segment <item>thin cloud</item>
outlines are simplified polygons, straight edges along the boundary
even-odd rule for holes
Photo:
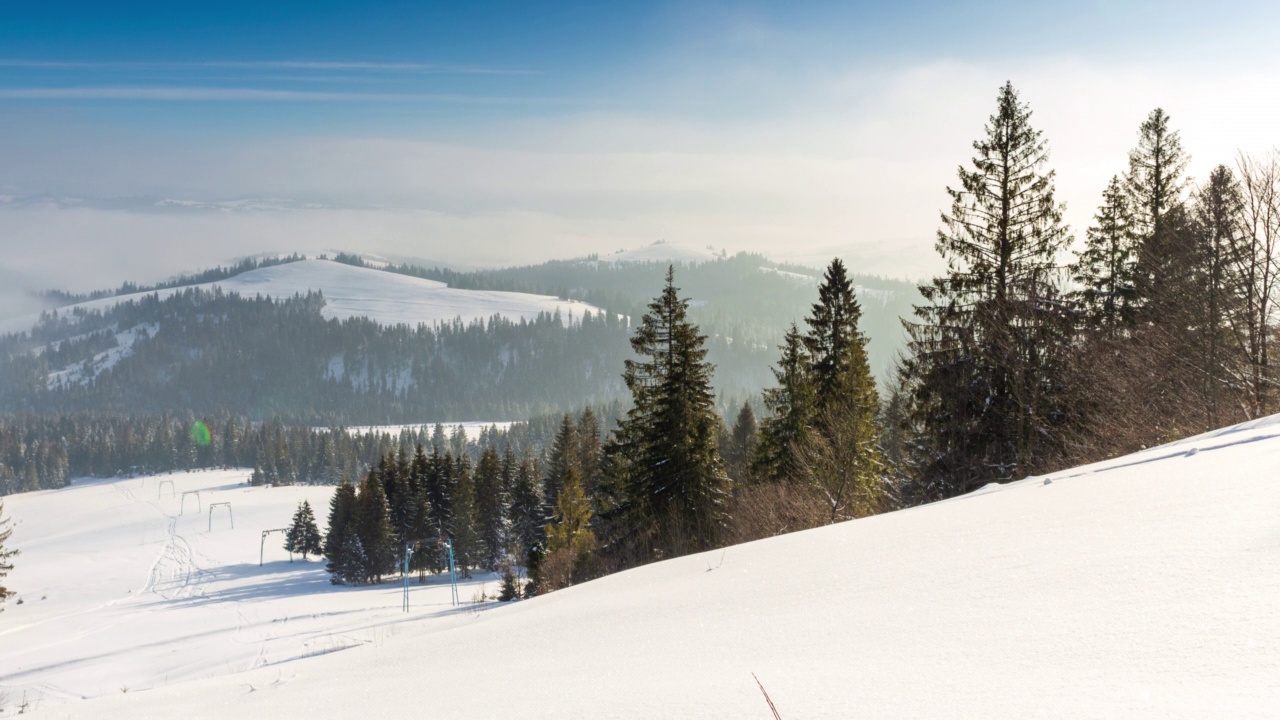
[[[0,100],[129,100],[152,101],[252,101],[275,102],[364,102],[445,103],[487,105],[500,104],[537,104],[568,101],[560,99],[504,96],[485,96],[441,94],[395,93],[362,93],[249,88],[119,86],[109,87],[48,87],[0,88]]]
[[[254,70],[261,69],[285,69],[326,71],[339,70],[382,72],[408,74],[514,75],[543,75],[541,71],[531,69],[487,66],[406,62],[289,60],[275,61],[212,61],[190,62],[115,62],[52,61],[17,59],[0,59],[0,67],[59,70],[64,69],[123,69],[136,70],[159,69],[190,69],[213,68]]]

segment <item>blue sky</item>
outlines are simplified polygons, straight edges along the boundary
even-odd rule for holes
[[[840,251],[859,270],[919,278],[937,267],[930,248],[945,189],[989,112],[996,87],[1007,78],[1021,88],[1054,149],[1060,189],[1080,236],[1107,177],[1121,170],[1137,124],[1155,104],[1169,109],[1202,173],[1242,149],[1257,153],[1276,145],[1280,116],[1273,86],[1279,13],[1272,3],[1102,0],[1082,3],[944,2],[852,3],[227,2],[188,6],[178,3],[6,3],[0,10],[0,237],[10,270],[42,284],[94,286],[128,277],[145,280],[250,252],[341,247],[485,264],[600,252],[661,240],[798,257]]]

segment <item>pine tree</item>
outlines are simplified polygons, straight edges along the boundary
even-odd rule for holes
[[[1075,296],[1081,306],[1088,326],[1099,329],[1108,337],[1131,327],[1135,320],[1137,299],[1136,279],[1139,242],[1129,198],[1119,178],[1113,177],[1103,195],[1103,201],[1096,214],[1094,225],[1088,229],[1086,245],[1071,268],[1072,278],[1079,286]]]
[[[764,404],[770,415],[760,424],[760,436],[752,466],[752,477],[757,480],[779,481],[798,478],[799,469],[796,459],[796,450],[811,429],[816,411],[816,393],[802,336],[794,323],[786,334],[778,367],[772,371],[779,387],[765,390],[763,394]]]
[[[914,376],[913,413],[931,441],[932,460],[922,471],[934,476],[949,495],[967,492],[991,481],[1003,481],[1026,475],[1049,457],[1059,436],[1056,426],[1066,421],[1061,377],[1066,348],[1073,334],[1072,320],[1058,294],[1055,259],[1071,240],[1062,218],[1063,207],[1054,200],[1054,172],[1045,168],[1049,152],[1040,132],[1030,125],[1031,112],[1008,83],[1000,89],[996,112],[986,125],[986,137],[974,143],[973,170],[959,168],[960,189],[947,188],[953,203],[938,234],[937,250],[947,262],[948,272],[920,289],[928,304],[915,308],[918,322],[908,324],[911,353],[907,368]]]
[[[602,479],[602,446],[599,421],[593,410],[588,406],[579,417],[577,426],[578,448],[578,462],[583,488],[596,511],[599,509],[598,501]]]
[[[350,553],[352,539],[358,540],[355,525],[355,517],[357,497],[355,487],[345,480],[336,489],[331,499],[327,533],[324,544],[324,554],[328,561],[326,568],[331,575],[331,581],[335,584],[355,584],[361,581],[359,568],[363,566]]]
[[[750,473],[751,461],[755,453],[757,442],[758,428],[755,414],[748,402],[744,402],[737,415],[729,435],[728,442],[723,454],[728,474],[736,484],[749,483],[751,479]]]
[[[285,549],[291,553],[302,554],[304,562],[309,554],[321,555],[323,551],[320,532],[317,526],[313,511],[308,501],[304,500],[298,506],[286,535]]]
[[[547,461],[547,471],[543,488],[544,516],[549,523],[553,515],[558,498],[559,491],[570,471],[581,472],[579,457],[579,441],[577,426],[570,415],[566,413],[562,419],[560,428],[553,443]]]
[[[482,552],[480,535],[476,510],[476,490],[469,458],[464,454],[456,461],[452,500],[453,512],[453,519],[451,539],[457,568],[464,577],[470,577],[470,570],[479,566]]]
[[[1220,165],[1211,172],[1208,181],[1195,195],[1196,229],[1199,235],[1199,293],[1199,348],[1202,393],[1206,430],[1219,427],[1224,421],[1222,416],[1228,406],[1236,405],[1237,398],[1230,396],[1238,378],[1246,375],[1247,358],[1243,354],[1243,345],[1236,343],[1233,332],[1245,311],[1243,300],[1243,280],[1237,260],[1247,249],[1240,222],[1244,209],[1240,186],[1230,169]]]
[[[729,482],[723,471],[716,443],[719,419],[715,412],[711,380],[713,368],[706,360],[705,336],[687,319],[688,301],[681,298],[674,282],[674,269],[669,267],[663,292],[649,305],[632,338],[632,348],[642,359],[626,361],[624,381],[633,396],[633,404],[611,441],[607,451],[619,502],[612,512],[619,517],[625,543],[640,555],[651,553],[665,555],[710,547],[716,542],[724,522]]]
[[[362,578],[362,582],[375,584],[381,582],[382,576],[394,571],[396,554],[395,539],[389,516],[389,509],[382,482],[376,470],[370,470],[359,489],[355,509],[355,530],[365,557]]]
[[[547,529],[547,566],[556,566],[555,578],[550,579],[550,584],[555,588],[563,587],[578,579],[579,574],[595,549],[596,539],[591,527],[592,511],[575,469],[570,468],[556,506],[554,521]]]
[[[832,495],[844,493],[832,490],[832,484],[857,489],[859,507],[865,512],[879,506],[878,489],[884,466],[876,420],[880,405],[878,393],[867,359],[866,338],[858,328],[861,311],[842,261],[836,257],[829,266],[819,287],[819,298],[806,321],[810,329],[804,340],[811,363],[810,373],[816,390],[814,427],[808,443],[801,443],[803,457],[799,458],[808,480],[815,483]]]
[[[536,482],[537,472],[532,458],[526,458],[518,466],[508,512],[511,541],[517,557],[525,557],[528,553],[541,539],[542,524],[541,501],[537,494]]]
[[[1159,321],[1167,303],[1163,298],[1179,295],[1182,288],[1170,288],[1170,275],[1178,276],[1175,252],[1171,252],[1170,244],[1176,242],[1178,231],[1183,227],[1181,219],[1170,215],[1182,207],[1188,182],[1184,174],[1189,160],[1181,145],[1179,133],[1170,129],[1169,116],[1157,107],[1139,127],[1139,145],[1129,153],[1129,168],[1125,183],[1139,244],[1135,286],[1138,300],[1148,310],[1147,317]]]
[[[4,517],[2,500],[0,503],[0,581],[14,568],[10,559],[19,554],[18,550],[6,549],[5,545],[11,536],[13,531],[9,519]],[[15,593],[0,584],[0,604]]]
[[[506,503],[502,493],[501,480],[502,464],[495,448],[489,447],[483,452],[474,474],[476,519],[478,532],[479,547],[478,562],[483,567],[495,569],[504,553],[505,520],[503,511]]]

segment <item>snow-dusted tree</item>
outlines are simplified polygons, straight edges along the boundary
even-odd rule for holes
[[[362,560],[352,556],[351,549],[359,543],[355,525],[355,518],[357,495],[354,486],[345,480],[336,488],[330,502],[330,509],[327,532],[324,543],[324,554],[328,561],[326,567],[334,584],[358,584],[361,580]]]
[[[355,531],[365,556],[362,582],[375,584],[381,582],[382,576],[394,572],[396,555],[395,536],[390,520],[390,512],[382,481],[376,470],[370,470],[360,487],[355,507]]]
[[[495,448],[490,447],[485,449],[475,469],[474,477],[476,518],[479,544],[477,562],[481,567],[497,569],[499,560],[504,556],[504,540],[506,533],[504,510],[506,503],[501,484],[502,463]]]
[[[286,535],[285,549],[292,553],[301,554],[305,562],[308,554],[321,555],[323,551],[321,535],[317,526],[313,511],[308,501],[304,500],[298,506]]]
[[[18,550],[6,548],[6,544],[12,534],[13,529],[10,525],[10,520],[4,517],[2,500],[0,502],[0,580],[7,576],[8,572],[13,570],[12,558],[19,554]],[[0,584],[0,604],[14,593]]]
[[[936,247],[947,263],[947,272],[920,289],[928,304],[916,308],[917,321],[909,324],[911,354],[906,366],[913,375],[913,411],[931,443],[931,462],[922,470],[943,482],[946,494],[966,492],[991,481],[1023,477],[1058,437],[1054,427],[1065,415],[1060,381],[1065,350],[1072,337],[1072,321],[1059,294],[1056,258],[1071,240],[1062,218],[1063,207],[1054,198],[1054,172],[1047,169],[1048,147],[1040,132],[1031,125],[1031,111],[1008,83],[999,90],[996,110],[986,125],[986,136],[975,142],[971,169],[959,168],[960,188],[948,188],[953,207],[943,216]]]
[[[1274,304],[1280,280],[1280,270],[1276,263],[1280,248],[1280,152],[1273,151],[1263,158],[1254,158],[1244,154],[1238,155],[1237,164],[1242,196],[1241,223],[1244,244],[1237,258],[1244,312],[1239,319],[1237,336],[1242,344],[1249,363],[1248,378],[1250,414],[1254,418],[1273,412],[1272,389],[1274,374],[1270,362],[1270,335],[1274,319]]]

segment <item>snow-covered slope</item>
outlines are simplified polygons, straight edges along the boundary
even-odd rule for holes
[[[604,262],[633,262],[637,263],[654,262],[697,263],[708,262],[718,259],[722,256],[709,248],[702,248],[664,242],[661,242],[618,252],[610,255],[603,256],[599,259]]]
[[[476,613],[452,615],[424,608],[385,642],[229,675],[78,702],[44,703],[38,716],[88,718],[396,717],[420,712],[443,718],[770,718],[752,673],[764,684],[783,718],[1269,718],[1280,708],[1280,423],[1273,418],[1115,460],[984,490],[950,501],[646,566],[549,595]],[[146,593],[146,573],[127,572],[114,553],[164,558],[164,513],[119,535],[118,550],[87,557],[68,528],[100,520],[83,508],[65,516],[62,531],[34,537],[29,528],[50,526],[57,505],[36,495],[10,498],[8,511],[22,522],[13,543],[33,548],[9,584],[26,590],[27,605],[5,611],[0,626],[31,629],[0,635],[0,675],[7,686],[38,681],[74,657],[110,657],[110,670],[123,677],[153,645],[146,627],[127,645],[105,645],[98,635],[55,631],[60,645],[39,650],[41,668],[13,681],[15,647],[54,642],[22,614],[39,608],[37,577],[113,575],[111,587],[134,590],[127,602],[145,602],[160,627],[201,601]],[[277,591],[265,576],[255,591],[205,599],[207,608],[230,607],[250,618],[297,617],[330,595],[381,602],[384,591],[341,591],[314,583],[303,596],[282,571]],[[28,567],[45,556],[42,545],[66,542],[68,561],[55,570]],[[240,636],[248,653],[267,631],[291,636],[289,624],[251,624]],[[43,615],[46,629],[73,626],[102,611],[90,603],[75,615]],[[213,620],[187,629],[195,648],[216,630]],[[69,500],[78,492],[119,493],[107,484],[61,491]],[[234,575],[218,559],[204,570]],[[101,685],[118,682],[106,670]],[[291,656],[281,645],[272,659]]]
[[[325,295],[324,317],[341,319],[364,316],[385,324],[409,324],[449,322],[459,317],[465,322],[499,315],[513,319],[531,319],[543,312],[560,312],[563,320],[580,319],[585,312],[598,312],[596,308],[580,302],[524,293],[454,289],[443,283],[325,260],[306,260],[246,272],[228,279],[194,286],[206,289],[217,287],[249,297],[260,295],[276,298],[289,298],[296,294],[319,290]],[[141,293],[100,299],[60,310],[65,315],[74,308],[105,309],[152,293]],[[0,333],[26,331],[35,324],[37,316],[5,319],[0,325]],[[181,289],[159,290],[163,298]]]

